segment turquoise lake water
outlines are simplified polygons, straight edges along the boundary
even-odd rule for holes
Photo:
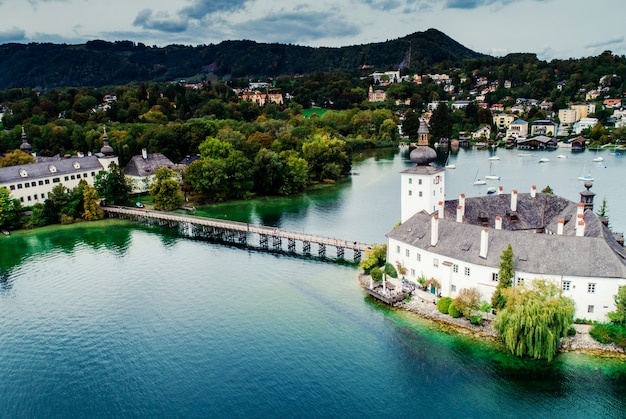
[[[152,229],[116,220],[0,236],[0,417],[365,417],[626,417],[626,360],[563,353],[551,363],[521,360],[502,352],[499,346],[454,333],[445,333],[415,315],[381,306],[367,297],[358,285],[356,267],[267,253],[180,238],[168,229]],[[380,243],[399,218],[398,172],[409,165],[404,154],[390,151],[372,157],[364,153],[354,166],[356,175],[336,187],[321,189],[296,198],[277,198],[208,207],[205,211],[230,219],[264,223],[285,229]],[[505,189],[517,176],[542,188],[541,179],[550,179],[550,187],[575,201],[582,182],[572,180],[582,160],[551,158],[550,166],[520,162],[516,153],[502,150],[498,167]],[[478,165],[488,170],[487,152],[462,152],[452,157],[458,169],[448,172],[449,196],[455,197],[463,188],[481,194],[471,184]],[[621,160],[606,163],[593,188],[600,199],[606,194],[612,225],[626,226],[624,213],[618,210]]]

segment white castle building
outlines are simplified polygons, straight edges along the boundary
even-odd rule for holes
[[[37,157],[38,161],[36,163],[0,168],[0,188],[4,187],[9,190],[12,198],[18,199],[23,206],[31,206],[38,202],[42,203],[47,199],[49,194],[56,185],[62,184],[69,189],[76,187],[81,180],[93,186],[96,175],[103,170],[107,170],[112,162],[119,164],[118,157],[114,155],[114,150],[109,144],[107,134],[104,130],[103,139],[103,146],[98,154],[80,157],[58,158],[45,158]],[[22,142],[20,150],[31,155],[32,148],[28,141],[25,133],[22,128]]]
[[[514,286],[540,278],[556,282],[564,290],[564,295],[573,299],[576,306],[575,317],[607,322],[607,313],[615,310],[614,298],[621,286],[626,286],[626,251],[600,217],[593,212],[594,193],[590,191],[591,183],[586,183],[579,204],[553,194],[539,193],[533,185],[526,194],[514,190],[506,194],[501,188],[497,194],[470,198],[461,194],[457,199],[445,201],[445,169],[429,165],[437,155],[423,141],[410,153],[410,159],[417,164],[401,173],[401,224],[388,234],[387,261],[394,265],[399,264],[407,269],[405,279],[417,283],[420,277],[437,279],[441,288],[430,288],[433,294],[455,298],[462,288],[477,288],[485,301],[490,301],[497,284],[502,252],[511,244],[514,255],[515,275],[513,279]]]

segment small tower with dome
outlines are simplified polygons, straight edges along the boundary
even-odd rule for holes
[[[106,127],[104,127],[103,132],[103,145],[100,151],[97,155],[101,165],[105,170],[109,170],[109,166],[112,162],[119,166],[119,161],[118,157],[114,155],[114,149],[110,145],[108,136],[106,131]]]
[[[20,150],[28,154],[32,154],[32,147],[28,142],[27,136],[25,132],[24,128],[22,125],[22,129],[21,138],[22,142],[20,145]]]
[[[410,152],[410,160],[416,165],[401,172],[401,222],[404,222],[416,213],[422,211],[432,213],[436,211],[438,203],[445,201],[445,169],[431,165],[437,156],[435,150],[429,146],[429,131],[426,122],[421,118],[418,133],[418,146]]]

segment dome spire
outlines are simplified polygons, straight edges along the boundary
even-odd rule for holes
[[[109,156],[113,155],[114,151],[113,148],[109,145],[109,141],[108,136],[106,130],[106,126],[104,126],[103,129],[103,146],[100,151],[104,154],[104,155]]]
[[[32,147],[28,142],[27,136],[25,132],[24,126],[22,126],[22,131],[21,135],[22,143],[20,146],[20,150],[22,151],[30,154],[32,151]]]
[[[411,161],[419,166],[425,166],[436,160],[437,156],[436,151],[429,146],[429,138],[430,136],[426,121],[422,118],[420,118],[420,125],[418,131],[418,144],[416,148],[412,150],[409,157]]]

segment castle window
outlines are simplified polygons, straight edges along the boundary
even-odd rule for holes
[[[23,185],[21,184],[17,184],[17,189],[22,189],[23,187]]]
[[[596,285],[595,283],[588,283],[588,293],[595,293]]]
[[[421,254],[417,253],[416,255],[416,259],[419,263],[421,260]]]
[[[45,183],[46,185],[50,184],[50,180],[49,179],[45,179]]]
[[[419,191],[419,195],[418,193],[419,197],[422,197],[423,193],[422,195],[422,191]]]
[[[595,309],[594,305],[588,305],[588,313],[593,313],[594,311],[594,307]]]
[[[43,180],[41,180],[37,183],[41,186],[44,184]]]
[[[569,291],[571,286],[571,281],[563,281],[562,285],[562,289],[565,291]]]
[[[453,264],[452,266],[452,270],[454,273],[458,273],[459,271],[459,265],[457,264]]]
[[[15,185],[10,185],[10,190],[15,190],[15,188],[16,190]]]
[[[414,179],[410,178],[407,180],[409,180],[409,184],[412,184],[412,180]]]
[[[422,179],[419,179],[418,182],[419,185],[422,185]]]
[[[71,180],[75,180],[75,175],[72,175],[70,176]]]
[[[29,188],[30,186],[30,185],[27,181],[24,185],[25,188]]]
[[[410,250],[408,249],[405,250],[405,255],[406,257],[410,257]]]
[[[396,253],[400,253],[400,246],[396,246]]]
[[[19,172],[20,176],[23,177],[27,177],[28,175],[27,171],[24,169],[20,169]]]
[[[411,269],[411,276],[414,277],[415,277],[415,270],[413,269]]]
[[[33,187],[37,187],[35,186],[37,185],[35,181],[33,181],[32,183],[31,181],[31,186]]]
[[[53,178],[53,183],[58,183],[60,182],[60,178]]]
[[[519,286],[520,285],[524,285],[524,278],[520,277],[519,276],[516,280],[516,284]]]
[[[409,196],[412,196],[412,190],[409,190],[408,193]]]
[[[439,260],[435,258],[433,260],[433,266],[435,267],[439,267]]]
[[[68,175],[67,177],[66,175],[64,178],[65,181],[68,181],[69,179]]]
[[[80,163],[76,161],[76,162],[73,163],[73,167],[76,169],[80,169]]]
[[[465,267],[464,270],[464,275],[466,276],[470,276],[470,269],[469,267]]]
[[[456,292],[456,285],[451,285],[451,290],[452,292]]]
[[[497,273],[492,273],[492,281],[497,282],[499,279],[499,274]]]
[[[49,167],[49,171],[52,173],[56,173],[57,170],[55,166],[54,165],[50,165]]]

